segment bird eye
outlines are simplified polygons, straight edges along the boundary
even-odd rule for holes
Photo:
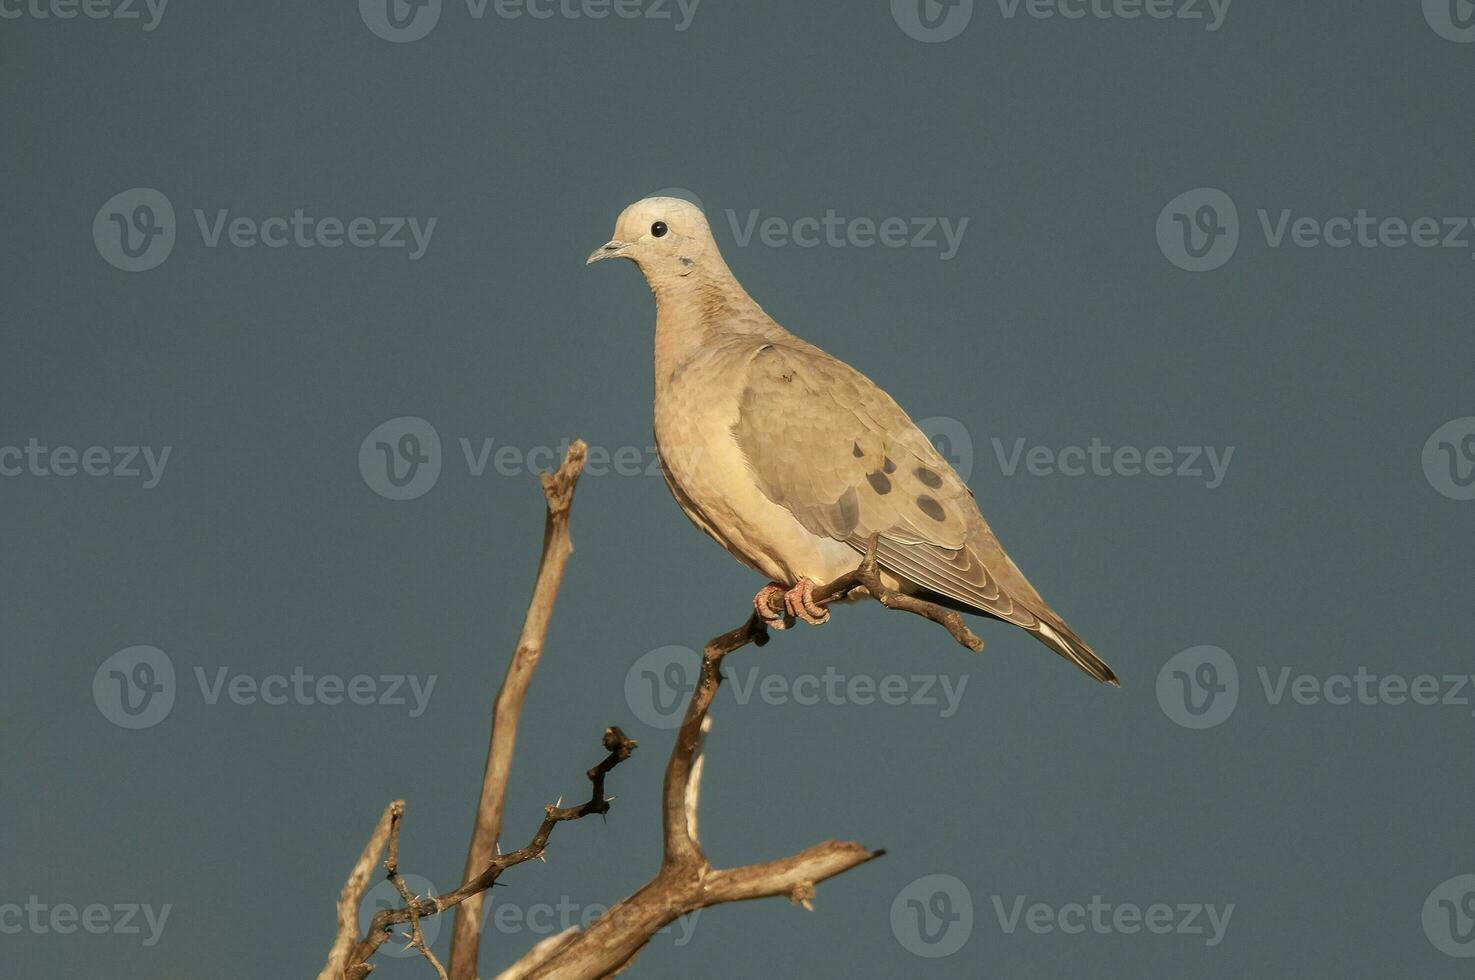
[[[651,234],[655,237],[659,238],[665,236],[669,228],[666,223],[662,221],[655,221],[651,227]]]

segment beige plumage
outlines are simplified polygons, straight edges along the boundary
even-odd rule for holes
[[[755,599],[755,606],[772,618],[763,597],[774,587],[783,590],[790,612],[810,622],[823,622],[828,614],[810,600],[808,591],[853,569],[874,535],[886,584],[963,610],[1013,622],[1102,682],[1118,683],[1111,669],[1053,612],[1010,559],[979,512],[971,492],[902,409],[866,376],[777,325],[742,288],[723,261],[702,211],[679,198],[648,198],[629,206],[617,220],[614,239],[590,255],[589,263],[612,257],[629,258],[639,266],[656,298],[655,369],[655,437],[667,483],[686,516],[738,559],[775,582]]]

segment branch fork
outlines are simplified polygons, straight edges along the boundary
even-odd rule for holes
[[[390,937],[392,925],[410,922],[409,946],[419,951],[441,980],[476,980],[484,896],[504,871],[535,858],[543,859],[553,830],[560,823],[610,811],[604,785],[609,772],[629,758],[637,744],[614,726],[603,735],[604,759],[588,770],[591,798],[577,806],[547,805],[540,827],[526,846],[506,854],[499,847],[503,807],[523,701],[544,646],[554,604],[572,548],[569,532],[570,509],[588,447],[575,440],[557,472],[539,474],[547,506],[541,561],[519,640],[494,704],[491,739],[461,887],[445,895],[413,896],[399,871],[398,839],[406,805],[396,800],[385,810],[343,888],[338,901],[338,933],[319,980],[361,980],[373,970],[369,958]],[[768,627],[755,609],[745,623],[708,641],[703,651],[701,671],[666,766],[662,795],[663,853],[661,866],[651,880],[582,930],[574,928],[539,942],[497,980],[592,980],[622,972],[660,930],[683,915],[728,902],[779,896],[812,911],[818,883],[884,855],[854,842],[829,840],[783,858],[732,868],[715,868],[703,852],[697,832],[704,742],[713,725],[709,710],[722,679],[721,665],[726,656],[750,644],[761,647],[769,641]],[[961,645],[978,652],[984,645],[955,612],[886,586],[876,559],[877,539],[872,537],[858,567],[811,592],[819,606],[868,595],[889,608],[911,613],[941,625]],[[356,938],[357,912],[379,856],[388,847],[384,869],[405,904],[377,912],[365,935]],[[449,968],[444,968],[423,938],[421,919],[456,909]],[[784,615],[782,596],[772,595],[768,601],[774,614]]]

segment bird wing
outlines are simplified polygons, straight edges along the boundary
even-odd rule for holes
[[[877,562],[895,574],[961,604],[1036,631],[1039,625],[1037,610],[1049,610],[1003,550],[979,512],[968,487],[895,401],[863,374],[816,348],[765,342],[751,354],[733,433],[763,494],[789,511],[809,532],[844,542],[862,554],[877,535]]]

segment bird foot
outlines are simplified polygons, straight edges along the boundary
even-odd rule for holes
[[[816,584],[808,578],[801,578],[797,584],[785,594],[786,606],[792,615],[812,625],[821,625],[828,621],[830,615],[828,610],[813,600],[813,594]]]
[[[756,613],[766,626],[778,630],[786,629],[790,624],[786,613],[775,612],[772,605],[773,599],[786,599],[786,591],[783,586],[776,582],[772,582],[758,591],[753,600],[753,605]]]
[[[807,578],[801,578],[797,584],[787,590],[780,583],[770,583],[755,595],[753,602],[756,611],[765,624],[774,629],[786,629],[796,618],[812,625],[821,625],[828,621],[830,612],[813,599],[815,583]],[[773,600],[782,597],[784,613],[774,612]]]

